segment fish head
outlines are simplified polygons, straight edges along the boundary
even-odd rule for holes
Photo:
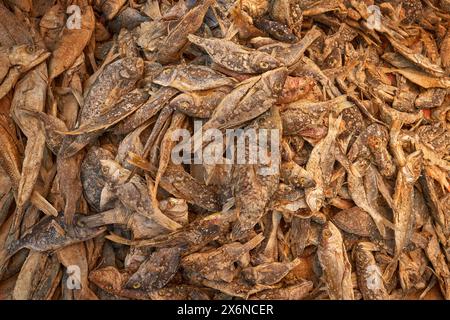
[[[76,238],[82,241],[85,241],[94,238],[99,235],[103,233],[106,229],[106,227],[89,227],[85,225],[81,221],[81,217],[82,219],[83,215],[78,215],[78,213],[75,217],[75,222],[74,224],[69,226],[65,225],[64,221],[59,222],[64,226],[64,230],[69,233],[68,234],[68,235]]]
[[[124,286],[126,289],[135,290],[139,290],[143,288],[143,284],[144,280],[141,273],[137,272],[131,276],[125,284]]]
[[[119,292],[122,288],[126,280],[126,275],[121,273],[119,270],[112,266],[107,266],[107,267],[91,271],[89,275],[89,280],[102,289],[108,292]]]
[[[190,94],[184,93],[183,93],[174,98],[170,103],[170,105],[178,110],[183,111],[187,111],[191,109],[195,104],[195,102],[193,98]]]
[[[423,156],[423,152],[420,150],[414,152],[407,156],[406,163],[406,164],[402,169],[405,176],[407,180],[407,182],[411,183],[415,183],[419,177],[422,169]]]
[[[166,67],[153,79],[153,82],[157,84],[166,86],[170,84],[174,79],[176,76],[176,67],[170,66]]]
[[[11,65],[18,67],[21,72],[28,70],[33,67],[40,63],[49,57],[50,53],[46,51],[46,50],[34,45],[17,45],[19,46],[14,46],[9,49],[8,57]]]
[[[124,58],[121,65],[121,69],[119,73],[121,77],[131,80],[136,80],[140,79],[143,75],[144,71],[144,61],[142,58],[138,57],[126,57],[128,58]]]
[[[113,160],[107,159],[100,160],[102,174],[106,180],[114,185],[117,185],[125,183],[125,182],[128,178],[130,174],[130,171],[124,168],[117,162]]]
[[[280,67],[281,63],[275,58],[272,56],[266,53],[262,52],[255,52],[252,57],[252,59],[251,63],[254,67],[256,72],[259,73],[267,72],[268,71]]]
[[[337,228],[332,222],[328,221],[327,221],[324,226],[322,230],[319,246],[320,246],[325,249],[330,249],[338,245],[342,242],[342,237],[339,230]]]
[[[288,74],[288,69],[285,67],[282,67],[275,69],[265,73],[262,76],[262,81],[264,81],[268,87],[272,90],[273,95],[277,97],[281,94]]]

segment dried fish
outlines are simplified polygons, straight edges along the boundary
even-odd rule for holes
[[[52,250],[56,250],[75,243],[82,242],[95,237],[104,232],[106,228],[85,228],[75,227],[74,234],[70,235],[64,222],[60,216],[56,219],[50,217],[45,217],[31,229],[29,233],[25,234],[22,238],[12,243],[7,249],[8,256],[11,256],[23,248],[28,248],[40,252]]]
[[[0,299],[119,299],[159,300],[186,299],[281,299],[285,300],[318,299],[347,300],[450,299],[450,215],[450,106],[450,1],[237,0],[137,1],[111,0],[86,1],[0,0],[0,211]]]
[[[371,249],[374,249],[372,243],[368,243],[360,242],[355,248],[353,253],[355,261],[359,287],[365,300],[388,300],[388,294],[384,284],[381,271],[375,260],[374,256],[371,252]]]
[[[261,73],[280,67],[281,63],[275,58],[269,54],[251,49],[237,44],[229,40],[219,39],[209,39],[203,38],[193,35],[189,35],[189,41],[204,49],[214,62],[230,70],[242,73]]]
[[[327,286],[327,292],[331,300],[354,300],[354,295],[351,277],[351,267],[342,238],[340,231],[330,222],[327,222],[322,231],[321,239],[318,248],[318,256],[324,277],[324,280]]]

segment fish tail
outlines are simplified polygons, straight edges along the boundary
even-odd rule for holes
[[[371,215],[380,233],[383,238],[386,238],[386,227],[391,228],[389,229],[395,230],[395,225],[387,219],[379,214],[377,213],[378,214],[373,214]]]
[[[261,233],[258,234],[250,240],[244,244],[246,251],[249,251],[253,249],[259,245],[264,239],[265,238],[263,234]]]
[[[33,191],[30,200],[32,204],[47,215],[54,216],[58,216],[58,211],[40,194],[36,191]]]

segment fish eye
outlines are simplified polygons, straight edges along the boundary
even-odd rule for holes
[[[26,52],[30,54],[34,53],[35,51],[35,50],[34,46],[30,46],[32,45],[26,47]]]
[[[260,68],[265,69],[267,69],[269,66],[270,65],[266,62],[260,62],[260,65],[259,63]]]
[[[131,77],[131,75],[129,71],[127,70],[121,70],[119,73],[121,77],[125,78],[126,79],[130,79]]]
[[[139,289],[141,287],[140,283],[136,282],[134,283],[133,283],[132,287],[135,289]]]
[[[331,231],[327,230],[324,230],[323,233],[323,235],[327,238],[331,237],[332,235]]]
[[[76,225],[83,228],[86,227],[86,223],[85,222],[81,220],[77,220],[76,224],[78,224]]]
[[[281,89],[283,88],[282,85],[280,83],[275,83],[273,86],[273,88],[277,91],[283,90]]]

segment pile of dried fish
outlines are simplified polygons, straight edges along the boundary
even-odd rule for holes
[[[0,299],[450,299],[450,94],[450,0],[176,0],[0,0]],[[268,133],[264,155],[250,162],[255,146],[251,133]],[[218,162],[202,157],[209,150]],[[259,134],[256,147],[261,149],[263,140]],[[215,133],[207,140],[204,133]]]

